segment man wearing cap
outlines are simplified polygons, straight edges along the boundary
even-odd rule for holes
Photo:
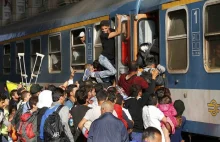
[[[39,96],[40,92],[42,91],[43,87],[38,84],[33,84],[30,88],[30,92],[32,96]]]
[[[80,32],[79,36],[78,36],[83,44],[85,44],[86,39],[85,36],[85,32],[83,31],[81,32]]]

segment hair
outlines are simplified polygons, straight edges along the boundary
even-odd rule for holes
[[[183,112],[184,112],[185,108],[184,102],[181,100],[176,100],[174,103],[174,108],[175,108],[177,112],[177,116],[182,116]]]
[[[116,97],[116,103],[114,104],[122,105],[123,103],[123,96],[119,94],[117,94]]]
[[[152,95],[149,96],[147,103],[147,105],[152,105],[156,106],[158,102],[158,100],[157,96],[152,94]]]
[[[38,96],[33,96],[29,99],[29,103],[30,109],[33,109],[33,105],[35,105],[36,106],[38,102]]]
[[[95,60],[93,63],[93,67],[99,71],[100,69],[101,71],[101,66],[98,60]]]
[[[57,102],[60,98],[60,97],[65,95],[65,91],[62,89],[58,87],[57,86],[54,92],[52,92],[52,96],[53,102]]]
[[[107,95],[108,96],[106,91],[104,90],[100,90],[102,91],[99,91],[96,95],[98,102],[103,101],[105,101],[107,99]]]
[[[137,71],[138,69],[138,63],[135,61],[133,61],[129,63],[128,66],[129,72]]]
[[[28,92],[29,94],[30,92],[25,90],[25,91],[22,92],[21,96],[21,100],[24,101],[24,100],[27,96]]]
[[[87,69],[88,69],[93,65],[89,64],[85,64],[84,68]]]
[[[101,108],[102,109],[103,109],[107,112],[113,112],[114,108],[114,106],[112,102],[110,101],[106,101],[102,103]]]
[[[74,90],[73,89],[77,87],[75,84],[72,84],[68,85],[66,89],[67,97],[70,97],[70,93]]]
[[[149,138],[154,139],[155,138],[155,134],[157,134],[161,135],[161,133],[157,128],[153,127],[147,127],[149,128],[145,129],[142,135],[142,139],[145,140],[143,139]]]
[[[160,88],[156,90],[155,94],[156,94],[158,98],[162,98],[164,96],[171,96],[170,90],[168,88],[164,87],[160,87]]]
[[[136,98],[137,97],[139,92],[143,90],[142,89],[140,85],[134,84],[133,84],[130,89],[130,95],[131,97],[135,97]]]
[[[102,27],[103,26],[110,26],[109,21],[108,20],[104,20],[100,22],[100,26]]]
[[[172,98],[169,96],[166,95],[161,98],[158,98],[160,104],[168,104],[172,103]]]
[[[107,90],[108,93],[112,93],[116,94],[117,92],[117,91],[116,87],[111,86],[111,88],[110,86]]]
[[[15,89],[11,91],[10,94],[11,97],[15,95],[16,92],[17,94],[17,90]]]
[[[19,88],[17,91],[18,96],[21,96],[23,91],[26,90],[26,89],[22,87],[23,88]]]
[[[94,86],[96,93],[97,93],[105,88],[103,86],[101,83],[99,83]]]
[[[116,98],[116,94],[115,93],[110,91],[111,92],[107,92],[108,94],[107,100],[112,102],[113,104],[115,102]]]
[[[88,92],[86,92],[86,90],[82,88],[76,91],[76,96],[75,96],[77,100],[77,103],[81,105],[86,104],[86,102],[88,98]]]
[[[48,84],[47,90],[54,92],[56,90],[56,86],[51,84],[49,86]]]
[[[0,93],[0,101],[5,101],[6,98],[7,100],[7,96],[2,93]]]

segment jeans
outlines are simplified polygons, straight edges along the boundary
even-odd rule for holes
[[[116,74],[116,70],[110,62],[105,56],[101,55],[99,57],[99,62],[102,66],[106,68],[107,70],[102,71],[98,72],[99,76],[102,78],[106,78],[110,76],[112,76]]]
[[[131,134],[131,139],[132,141],[130,142],[142,142],[142,133],[134,132],[133,132]]]

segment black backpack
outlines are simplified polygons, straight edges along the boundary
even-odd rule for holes
[[[40,129],[40,136],[42,140],[42,137],[44,141],[47,142],[71,142],[65,133],[64,127],[62,123],[61,119],[59,115],[59,112],[63,106],[64,105],[60,105],[57,107],[55,107],[51,109],[48,109],[45,113],[42,118]],[[42,131],[43,128],[43,132]],[[43,133],[43,137],[42,134]]]

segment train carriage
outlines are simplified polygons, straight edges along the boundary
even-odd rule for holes
[[[220,42],[219,33],[220,25],[218,20],[220,17],[218,13],[220,6],[220,0],[122,0],[118,1],[112,0],[103,1],[91,0],[82,0],[77,3],[65,6],[55,10],[40,14],[34,17],[6,26],[0,28],[0,61],[3,61],[0,65],[0,81],[1,87],[6,80],[15,82],[19,82],[21,79],[17,53],[25,53],[25,62],[27,73],[30,77],[37,51],[45,55],[41,68],[38,80],[38,83],[44,84],[47,83],[60,84],[67,80],[70,75],[70,65],[77,71],[74,79],[78,80],[82,77],[84,65],[92,62],[97,59],[102,50],[102,46],[99,38],[100,30],[99,22],[103,20],[111,20],[111,27],[115,27],[115,18],[116,14],[121,14],[126,15],[122,22],[122,34],[116,38],[116,59],[117,77],[122,73],[126,72],[126,65],[128,61],[136,60],[139,47],[142,43],[152,43],[157,39],[159,47],[159,63],[165,66],[167,70],[165,76],[166,82],[166,86],[171,89],[173,100],[180,99],[184,101],[186,108],[184,114],[187,120],[184,131],[191,133],[206,135],[215,137],[219,137],[220,127],[219,111],[220,101],[219,91],[220,89],[218,82],[220,78]],[[86,43],[82,45],[77,37],[83,30],[86,35]],[[80,58],[76,61],[75,51],[79,54]],[[54,62],[59,63],[59,66],[53,66]],[[53,59],[55,54],[57,60]]]

